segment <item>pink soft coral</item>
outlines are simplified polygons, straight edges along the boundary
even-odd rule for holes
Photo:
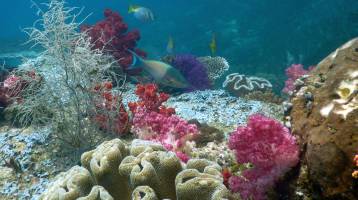
[[[299,160],[299,149],[294,137],[290,134],[289,130],[277,121],[258,114],[249,117],[248,123],[246,127],[238,127],[236,131],[232,133],[229,139],[229,147],[235,151],[238,164],[239,163],[252,163],[254,167],[243,172],[242,176],[232,176],[229,181],[230,189],[234,192],[239,192],[243,199],[249,199],[252,197],[256,200],[265,199],[265,194],[268,189],[273,186],[275,182],[291,168],[297,164]]]
[[[195,124],[190,124],[176,115],[174,109],[165,107],[162,103],[166,101],[170,96],[162,92],[158,94],[158,87],[154,84],[149,84],[145,85],[137,85],[136,94],[140,97],[140,102],[128,103],[129,107],[133,114],[132,125],[132,131],[142,139],[150,140],[160,142],[166,149],[173,151],[185,162],[188,158],[185,153],[190,147],[190,143],[199,133],[199,132]]]
[[[297,79],[306,74],[314,68],[314,66],[309,67],[308,70],[304,69],[303,65],[301,64],[293,64],[285,70],[286,74],[288,78],[285,82],[285,86],[283,90],[282,91],[287,94],[295,89],[294,83]]]

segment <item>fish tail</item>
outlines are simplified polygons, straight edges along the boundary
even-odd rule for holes
[[[129,67],[129,69],[135,69],[142,68],[143,66],[143,62],[142,58],[139,57],[134,51],[127,49],[127,51],[129,51],[132,55],[132,63]]]

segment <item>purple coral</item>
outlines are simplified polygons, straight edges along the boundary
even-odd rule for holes
[[[307,71],[303,66],[302,64],[293,64],[285,70],[285,72],[288,78],[285,82],[285,88],[281,91],[287,94],[295,89],[294,83],[297,79],[306,74],[314,68],[314,66],[310,66]]]
[[[207,69],[205,67],[202,63],[198,61],[196,57],[192,55],[176,55],[171,64],[182,73],[182,74],[190,84],[190,87],[186,89],[186,91],[190,91],[201,90],[210,89],[211,87],[211,83],[208,77]]]
[[[255,166],[251,169],[244,171],[241,176],[232,176],[229,180],[229,187],[234,192],[240,192],[241,197],[244,199],[248,199],[252,198],[256,200],[265,199],[265,194],[269,188],[271,188],[277,180],[298,163],[299,159],[299,149],[294,137],[290,133],[288,129],[279,122],[273,119],[257,114],[249,117],[247,126],[243,127],[238,127],[236,131],[232,133],[229,139],[229,147],[235,151],[236,157],[238,163],[251,163]]]

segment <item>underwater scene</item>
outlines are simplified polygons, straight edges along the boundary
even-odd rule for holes
[[[322,200],[358,200],[358,0],[115,0],[13,0],[2,2],[0,16],[0,131],[0,200]]]

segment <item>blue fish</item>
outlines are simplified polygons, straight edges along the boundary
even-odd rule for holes
[[[147,60],[140,58],[137,54],[132,51],[128,50],[128,51],[132,53],[133,57],[133,64],[128,68],[131,69],[142,69],[151,75],[156,82],[170,87],[177,88],[186,88],[190,85],[189,84],[185,78],[183,76],[177,69],[166,63],[159,61],[151,60]]]

